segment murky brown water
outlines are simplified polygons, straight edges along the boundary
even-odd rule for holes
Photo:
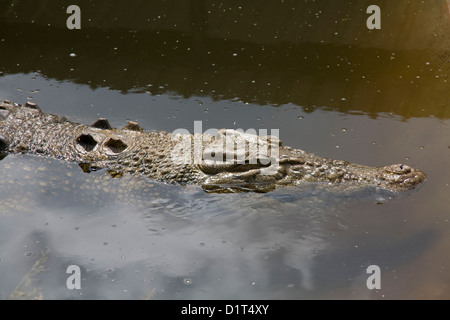
[[[427,172],[427,182],[417,190],[399,195],[369,189],[347,195],[315,185],[278,189],[268,194],[206,194],[200,188],[171,186],[131,176],[113,180],[106,172],[83,173],[76,164],[26,155],[9,155],[0,162],[0,298],[86,299],[198,299],[307,299],[311,298],[374,299],[446,299],[450,297],[449,169],[450,164],[449,9],[447,1],[378,1],[382,14],[382,30],[369,31],[366,26],[368,1],[277,1],[247,1],[241,4],[231,1],[181,1],[177,2],[127,1],[78,1],[82,12],[82,30],[67,30],[67,1],[5,1],[0,1],[0,98],[22,103],[31,99],[46,112],[64,115],[77,122],[90,123],[100,117],[107,117],[113,126],[120,127],[128,120],[136,120],[146,129],[171,131],[178,128],[193,130],[194,121],[203,120],[203,128],[279,129],[284,143],[322,156],[375,166],[403,162]],[[69,290],[66,285],[68,265],[79,265],[82,277],[81,290]],[[381,289],[368,290],[366,267],[376,264],[381,268]]]

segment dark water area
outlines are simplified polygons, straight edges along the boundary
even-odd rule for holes
[[[129,120],[137,121],[146,130],[172,131],[181,127],[193,131],[195,121],[202,121],[202,128],[279,129],[282,143],[325,157],[373,166],[404,163],[426,172],[427,181],[415,190],[399,194],[369,188],[351,192],[318,184],[279,188],[269,193],[209,194],[197,186],[174,186],[131,175],[116,179],[103,170],[84,174],[77,164],[30,155],[9,155],[0,161],[0,299],[446,299],[450,297],[449,169],[450,163],[450,93],[448,80],[450,61],[450,4],[446,1],[264,1],[176,1],[0,1],[0,98],[20,103],[34,101],[44,112],[66,116],[70,120],[88,124],[103,116],[115,127],[121,127]],[[381,30],[368,30],[366,8],[373,3],[381,7]],[[81,9],[81,30],[68,30],[66,7],[76,3]],[[81,268],[81,289],[68,290],[66,283],[70,264]],[[370,289],[366,286],[369,265],[379,265],[381,272],[381,289]]]

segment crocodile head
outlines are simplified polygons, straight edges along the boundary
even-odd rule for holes
[[[284,176],[283,168],[277,165],[279,147],[281,143],[279,139],[273,136],[268,136],[260,137],[256,135],[230,129],[220,129],[213,141],[206,145],[203,151],[201,162],[197,165],[200,170],[208,176],[202,185],[203,189],[208,192],[224,192],[255,191],[266,192],[274,189],[276,182]]]
[[[215,139],[204,147],[201,161],[197,166],[207,176],[202,185],[203,189],[208,192],[243,192],[248,191],[265,192],[273,190],[278,185],[298,185],[304,182],[324,182],[333,184],[348,181],[370,185],[393,191],[402,191],[411,189],[425,180],[425,174],[418,170],[402,164],[393,165],[382,167],[370,167],[353,164],[348,162],[323,158],[305,152],[301,150],[288,147],[283,147],[280,140],[273,136],[259,137],[255,135],[229,129],[221,129]]]

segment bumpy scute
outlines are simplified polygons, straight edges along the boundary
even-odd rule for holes
[[[91,127],[100,129],[107,130],[112,129],[112,128],[109,122],[106,118],[99,118],[99,119],[95,121],[95,122],[91,124]]]
[[[82,134],[76,139],[76,143],[79,145],[88,152],[92,151],[96,146],[97,145],[97,141],[89,134]]]
[[[120,153],[124,151],[128,146],[122,140],[113,138],[109,138],[105,143],[104,145],[108,148],[114,153]]]

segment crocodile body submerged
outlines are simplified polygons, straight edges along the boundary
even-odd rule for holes
[[[0,152],[4,155],[11,153],[28,153],[44,155],[79,163],[84,171],[106,168],[114,176],[121,176],[124,172],[140,174],[156,180],[179,184],[199,184],[207,192],[270,191],[277,186],[288,185],[297,185],[305,182],[352,183],[373,186],[394,191],[404,191],[412,189],[425,180],[425,173],[403,164],[398,164],[381,167],[370,167],[319,157],[301,150],[283,146],[278,138],[271,136],[260,137],[230,129],[221,129],[215,137],[205,134],[198,136],[167,133],[163,132],[144,132],[136,122],[129,122],[123,129],[112,129],[106,119],[100,119],[90,126],[72,122],[63,117],[42,112],[39,107],[30,102],[20,105],[5,101],[0,103]],[[267,152],[250,152],[254,144]],[[180,148],[185,141],[192,142],[189,148]],[[245,147],[240,149],[234,147],[239,142]]]

